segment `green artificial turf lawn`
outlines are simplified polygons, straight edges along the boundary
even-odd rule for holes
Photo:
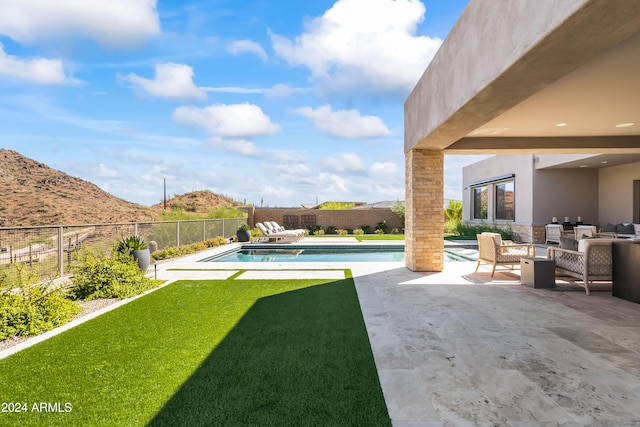
[[[29,410],[24,413],[0,413],[0,425],[128,426],[261,425],[342,425],[375,426],[390,424],[352,278],[338,281],[303,280],[277,281],[182,281],[174,283],[41,343],[0,361],[0,402],[25,402]],[[71,412],[34,412],[41,402],[49,409]]]
[[[402,234],[385,234],[377,235],[373,234],[375,235],[358,235],[354,236],[358,241],[369,240],[404,240],[405,236]]]

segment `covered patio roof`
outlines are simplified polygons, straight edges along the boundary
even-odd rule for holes
[[[636,0],[576,0],[494,1],[488,2],[471,0],[430,65],[405,103],[405,152],[414,149],[441,150],[448,154],[568,153],[640,153],[640,81],[637,77],[640,72],[640,3]]]

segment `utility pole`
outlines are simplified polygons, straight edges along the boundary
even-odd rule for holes
[[[164,197],[163,199],[164,201],[163,207],[165,211],[167,209],[167,205],[166,188],[166,178],[163,178]]]

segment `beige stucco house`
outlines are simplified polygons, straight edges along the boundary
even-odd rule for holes
[[[640,154],[582,155],[518,154],[494,156],[463,168],[463,221],[471,223],[494,223],[500,226],[509,225],[524,242],[540,243],[545,242],[544,225],[556,220],[562,223],[566,218],[571,223],[581,222],[604,228],[607,224],[640,223]]]
[[[619,173],[627,181],[637,175],[638,159],[616,167],[576,169],[586,177],[575,185],[573,194],[562,191],[562,197],[572,197],[586,186],[598,195],[574,210],[546,207],[544,203],[564,203],[560,197],[553,198],[554,189],[572,180],[555,159],[545,168],[541,167],[548,155],[590,155],[577,161],[598,161],[598,155],[628,156],[640,153],[640,0],[471,0],[405,103],[406,211],[406,265],[413,271],[441,271],[443,267],[443,162],[445,154],[505,154],[522,155],[522,166],[531,170],[521,180],[530,179],[532,195],[523,194],[516,188],[515,218],[519,222],[519,210],[526,208],[526,199],[544,189],[543,205],[531,204],[525,223],[535,225],[548,221],[547,217],[582,216],[594,221],[628,221],[632,207],[619,201],[628,196],[628,190],[610,183],[617,180]],[[510,168],[488,173],[489,177],[520,173]],[[514,184],[520,186],[517,175]],[[555,173],[560,179],[551,178]]]

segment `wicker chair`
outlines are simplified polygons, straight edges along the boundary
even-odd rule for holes
[[[590,294],[590,284],[594,281],[612,281],[612,242],[617,239],[585,239],[580,241],[578,251],[553,247],[547,248],[547,257],[555,260],[556,274],[573,277],[583,280],[580,285],[584,287],[587,295]]]
[[[489,233],[485,232],[477,235],[479,252],[478,255],[478,262],[476,268],[476,272],[482,262],[493,265],[491,277],[493,277],[497,265],[511,265],[512,270],[514,265],[520,265],[520,259],[524,257],[535,257],[535,246],[532,244],[514,244],[509,241],[502,241],[500,234],[496,233]]]
[[[595,226],[588,226],[580,225],[575,227],[574,228],[574,236],[575,240],[579,240],[583,237],[581,236],[592,237],[596,237],[597,235],[597,227]]]
[[[563,229],[563,225],[557,224],[546,224],[545,227],[545,244],[552,243],[560,243],[560,238],[562,235]]]

